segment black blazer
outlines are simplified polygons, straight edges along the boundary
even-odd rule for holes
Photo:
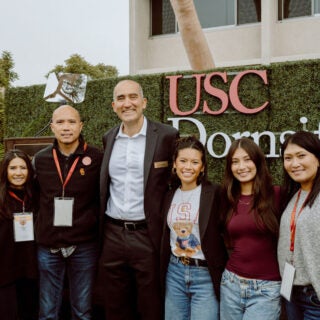
[[[200,197],[199,222],[201,247],[207,262],[209,271],[213,282],[215,293],[218,299],[220,299],[220,284],[222,273],[225,267],[227,259],[227,253],[219,225],[219,214],[220,196],[221,190],[219,185],[206,182],[202,184],[202,189]],[[170,240],[170,231],[165,218],[163,228],[164,228],[161,246],[161,280],[164,290],[165,286],[165,279],[171,253]],[[163,210],[166,216],[169,210],[175,191],[176,190],[170,190],[167,194],[164,201]]]
[[[172,160],[172,156],[175,142],[179,135],[177,130],[171,126],[156,122],[151,121],[147,119],[146,148],[144,159],[144,206],[145,214],[151,241],[155,249],[159,251],[160,247],[162,228],[162,223],[163,219],[161,215],[161,210],[163,199],[168,188],[168,180],[170,173]],[[110,182],[109,169],[109,163],[116,135],[119,133],[120,125],[109,130],[103,137],[104,155],[101,167],[100,182],[100,206],[101,210],[100,214],[101,220],[100,226],[102,226],[106,208],[107,202],[109,198],[109,186]],[[103,233],[100,227],[100,235]]]

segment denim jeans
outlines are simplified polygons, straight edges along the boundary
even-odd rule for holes
[[[215,295],[211,278],[207,267],[188,266],[184,265],[172,256],[168,268],[166,279],[165,313],[165,320],[219,320],[219,305]]]
[[[221,282],[221,298],[220,309],[221,319],[226,320],[274,320],[279,319],[281,310],[281,304],[280,291],[281,281],[276,281],[249,279],[239,277],[235,274],[225,269]]]
[[[58,320],[61,306],[65,274],[67,274],[68,279],[70,300],[72,319],[91,319],[92,297],[92,289],[97,266],[98,248],[96,243],[89,243],[77,245],[76,249],[69,257],[64,258],[60,252],[56,253],[51,253],[49,248],[38,246],[38,259],[40,282],[40,301],[39,320],[49,319]]]
[[[286,308],[288,320],[315,320],[320,319],[320,302],[314,289],[311,285],[309,286],[294,286],[292,291],[291,302],[286,301]]]

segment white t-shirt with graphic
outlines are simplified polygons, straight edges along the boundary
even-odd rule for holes
[[[171,251],[173,255],[180,257],[184,256],[199,259],[205,260],[201,247],[199,228],[199,208],[200,204],[201,184],[192,190],[182,191],[179,187],[176,191],[171,204],[167,217],[167,222],[170,229],[170,239]]]

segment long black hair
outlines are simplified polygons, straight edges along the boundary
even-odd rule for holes
[[[26,205],[32,205],[33,181],[34,172],[31,161],[28,155],[24,152],[20,150],[14,150],[10,150],[5,153],[4,157],[1,162],[0,167],[0,218],[7,218],[12,219],[12,212],[10,212],[10,208],[8,208],[7,201],[9,194],[8,192],[10,188],[10,184],[8,180],[8,167],[10,162],[15,158],[20,158],[25,161],[28,171],[27,179],[24,185],[24,193],[26,197],[27,201]]]
[[[289,144],[295,144],[313,154],[317,158],[320,164],[320,141],[318,137],[314,134],[310,132],[304,131],[300,131],[288,136],[284,142],[281,147],[281,153],[283,162],[284,164],[284,153]],[[285,205],[289,202],[292,197],[301,187],[299,183],[293,180],[284,169],[284,179],[283,184],[284,190],[286,197]],[[320,171],[319,166],[310,192],[305,205],[312,206],[314,202],[320,191]]]

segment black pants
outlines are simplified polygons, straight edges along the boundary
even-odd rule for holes
[[[0,287],[0,311],[1,319],[8,320],[13,320],[17,319],[18,310],[17,309],[17,305],[16,288],[15,283],[12,284],[4,287]]]
[[[0,287],[0,319],[3,320],[34,320],[38,319],[38,283],[36,279],[20,279],[15,282],[9,285],[4,287]]]
[[[126,230],[122,227],[106,222],[105,227],[104,244],[102,254],[100,261],[102,279],[105,290],[104,295],[104,304],[106,320],[129,320],[134,319],[153,320],[162,319],[162,304],[160,294],[159,257],[155,252],[149,238],[147,229],[144,229],[132,231]]]

